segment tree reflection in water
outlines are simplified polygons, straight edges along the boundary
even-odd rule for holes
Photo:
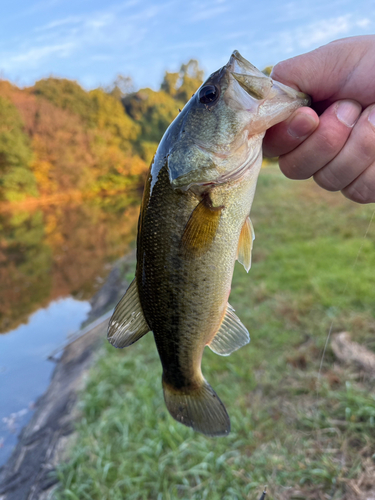
[[[20,211],[9,213],[0,213],[0,332],[5,333],[26,322],[30,314],[41,307],[46,307],[52,300],[70,295],[78,299],[89,299],[100,285],[100,278],[104,278],[109,271],[111,262],[128,252],[130,244],[135,240],[139,208],[139,194],[133,194],[104,199],[99,203],[76,203],[38,208],[33,211]]]

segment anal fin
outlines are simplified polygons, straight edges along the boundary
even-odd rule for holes
[[[234,312],[234,310],[228,302],[227,310],[221,325],[217,333],[208,345],[213,352],[223,356],[227,356],[250,342],[249,332]]]
[[[199,256],[204,254],[210,247],[215,237],[220,220],[221,214],[221,210],[225,207],[213,207],[209,198],[209,196],[205,196],[193,211],[185,227],[181,242],[181,245],[184,252],[193,256]]]
[[[124,295],[117,305],[109,322],[107,337],[108,340],[114,347],[121,348],[129,346],[137,341],[137,340],[150,331],[150,329],[145,319],[140,302],[136,280],[134,279]]]
[[[251,269],[251,261],[253,242],[255,238],[255,234],[253,226],[249,216],[248,216],[245,221],[241,230],[238,246],[237,256],[237,260],[242,264],[247,272]]]

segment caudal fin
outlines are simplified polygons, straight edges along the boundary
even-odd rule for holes
[[[230,430],[230,420],[224,405],[210,385],[205,380],[201,387],[192,390],[171,388],[163,379],[163,386],[165,402],[169,412],[174,419],[183,424],[189,427],[208,436],[224,436],[229,434]]]

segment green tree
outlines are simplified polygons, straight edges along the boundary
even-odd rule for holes
[[[165,72],[165,75],[163,81],[161,85],[161,90],[165,92],[171,96],[174,97],[176,96],[179,85],[180,79],[180,72],[174,73]]]
[[[11,201],[23,199],[27,195],[37,196],[38,192],[35,178],[29,167],[33,156],[28,136],[24,131],[24,125],[17,109],[9,100],[0,96],[0,199]]]
[[[111,86],[104,90],[108,93],[117,99],[121,100],[127,95],[135,91],[134,84],[132,78],[129,76],[125,76],[119,73]]]
[[[178,109],[183,106],[182,102],[178,101],[162,90],[156,91],[147,88],[139,91],[126,97],[123,101],[126,111],[136,122],[140,124],[141,129],[138,141],[140,145],[144,141],[158,143],[166,129],[178,113]]]
[[[176,98],[186,103],[201,85],[203,81],[203,70],[199,68],[199,64],[197,60],[192,59],[186,64],[182,64],[180,71],[181,80],[181,84],[176,94]]]
[[[109,142],[117,143],[122,150],[128,152],[132,150],[132,144],[137,138],[141,129],[124,111],[122,104],[116,98],[99,89],[88,92],[91,102],[89,120],[92,125],[99,129],[99,131],[107,133],[106,137]]]
[[[166,72],[163,81],[161,85],[161,89],[177,100],[182,102],[184,104],[188,101],[203,81],[204,72],[199,66],[198,60],[192,59],[186,64],[182,64],[178,73],[172,73]]]
[[[92,102],[89,93],[84,90],[77,82],[65,79],[64,79],[50,77],[36,82],[34,86],[31,90],[35,95],[43,97],[59,108],[65,109],[75,114],[77,114],[86,121],[88,120],[91,114],[91,108]]]
[[[270,75],[272,71],[273,67],[271,64],[270,66],[266,66],[262,71],[266,76],[270,76]]]

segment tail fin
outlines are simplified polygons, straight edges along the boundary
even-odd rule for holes
[[[174,419],[183,424],[189,427],[208,436],[224,436],[229,434],[230,430],[230,420],[224,405],[210,385],[204,380],[202,385],[196,389],[176,389],[170,386],[163,380],[164,399],[169,412]]]

